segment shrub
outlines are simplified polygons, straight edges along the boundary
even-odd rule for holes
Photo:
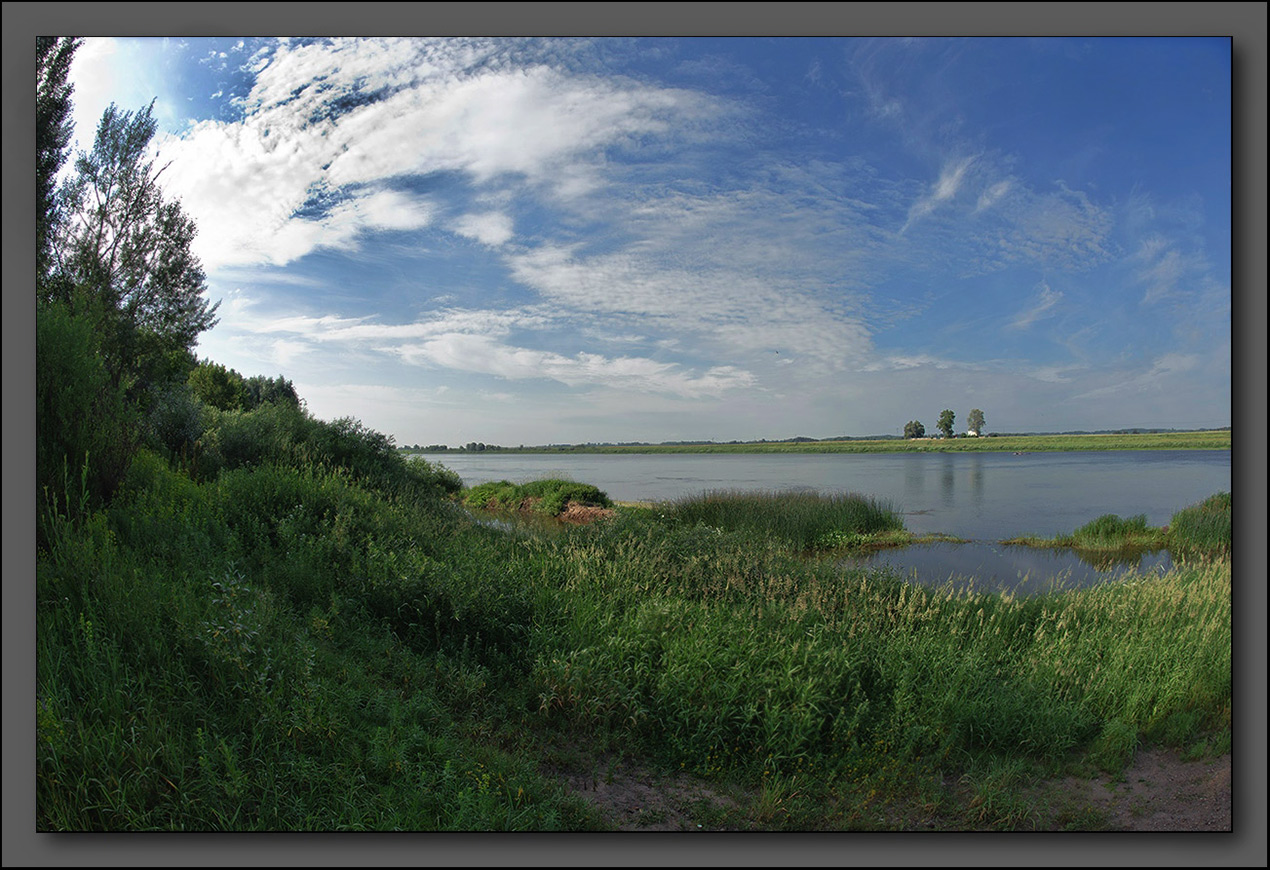
[[[472,488],[465,494],[463,501],[467,506],[479,509],[519,510],[527,507],[535,512],[549,516],[559,516],[571,502],[581,505],[609,508],[613,504],[606,494],[593,485],[558,479],[544,479],[517,485],[504,480],[487,482]]]
[[[100,504],[108,500],[122,480],[138,444],[139,416],[126,397],[126,387],[110,376],[91,319],[73,312],[62,302],[42,305],[37,312],[36,422],[37,434],[36,453],[37,491],[59,502],[65,500],[67,473],[77,475],[87,465],[83,483],[92,502]]]

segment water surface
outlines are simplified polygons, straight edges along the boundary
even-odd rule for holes
[[[1166,526],[1175,512],[1221,491],[1231,491],[1231,451],[1180,450],[1087,452],[867,454],[429,454],[426,458],[454,470],[468,486],[502,478],[517,483],[548,477],[562,477],[596,485],[617,501],[665,501],[716,489],[854,492],[885,501],[902,514],[906,528],[917,534],[943,533],[967,540],[973,544],[917,546],[871,555],[867,564],[888,564],[923,582],[939,582],[954,574],[978,577],[982,584],[1031,589],[1058,576],[1073,585],[1104,581],[1130,566],[1101,570],[1069,552],[998,546],[997,541],[1027,535],[1050,537],[1069,533],[1105,513],[1128,517],[1145,514],[1150,526]],[[1161,551],[1131,564],[1141,570],[1168,569],[1168,554]]]

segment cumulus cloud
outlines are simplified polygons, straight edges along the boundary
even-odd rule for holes
[[[491,62],[496,46],[488,41],[356,40],[285,42],[257,57],[255,85],[240,103],[240,121],[204,121],[160,143],[164,159],[172,161],[164,182],[201,228],[195,250],[209,269],[252,263],[287,264],[320,247],[348,248],[358,243],[354,217],[365,217],[364,229],[414,229],[426,224],[431,207],[385,191],[392,180],[450,172],[462,173],[478,184],[511,173],[566,197],[596,185],[590,162],[601,161],[603,151],[640,137],[669,133],[673,119],[704,111],[704,103],[688,92],[565,73],[542,65],[511,69]],[[511,229],[494,217],[460,223],[460,230],[490,245],[507,241]]]
[[[458,234],[475,240],[490,247],[498,247],[508,242],[514,236],[512,219],[507,214],[496,212],[487,212],[479,214],[465,214],[455,221],[454,229]]]

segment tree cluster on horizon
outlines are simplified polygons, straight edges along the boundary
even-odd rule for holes
[[[944,438],[954,438],[955,413],[950,409],[944,409],[939,416],[936,428]],[[982,409],[974,408],[970,412],[967,418],[968,431],[981,434],[985,425],[985,418]],[[910,420],[904,427],[904,438],[909,439],[914,439],[926,437],[926,428],[920,421]]]

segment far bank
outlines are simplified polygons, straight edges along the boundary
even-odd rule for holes
[[[435,447],[398,448],[407,453],[465,454],[493,452],[535,454],[665,454],[732,453],[739,454],[784,453],[814,454],[821,453],[1033,452],[1148,450],[1231,450],[1231,429],[1192,432],[1016,435],[950,438],[809,440],[783,441],[635,444],[590,444],[508,447],[484,444],[479,451],[468,448],[442,449]]]

